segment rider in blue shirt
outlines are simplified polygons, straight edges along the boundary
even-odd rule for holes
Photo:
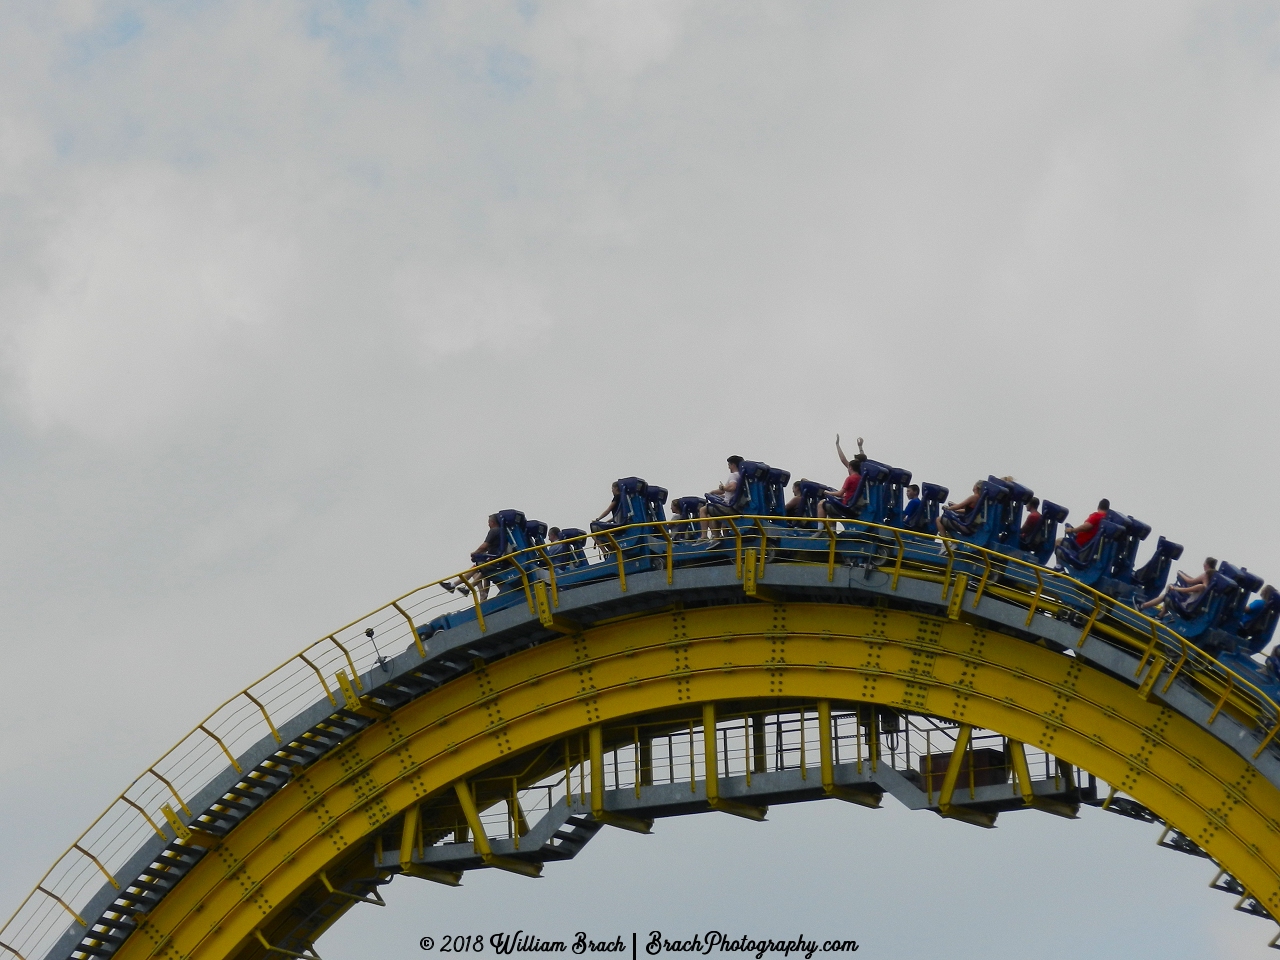
[[[906,529],[915,530],[921,528],[921,513],[923,505],[919,495],[920,491],[919,486],[913,483],[908,486],[906,491],[909,498],[904,508],[903,515],[903,525]]]
[[[1267,602],[1275,593],[1275,589],[1269,585],[1265,585],[1258,596],[1248,603],[1245,609],[1246,616],[1255,616],[1261,612],[1265,607]]]

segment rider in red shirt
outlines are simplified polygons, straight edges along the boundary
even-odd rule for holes
[[[851,507],[859,489],[861,480],[861,476],[860,472],[855,472],[851,469],[842,486],[837,496],[844,507]]]
[[[1068,524],[1065,528],[1066,536],[1073,536],[1077,546],[1085,546],[1094,539],[1099,531],[1101,522],[1105,519],[1110,507],[1109,500],[1104,498],[1099,502],[1097,510],[1089,515],[1083,523],[1075,527]]]
[[[868,458],[862,450],[863,442],[861,437],[857,439],[859,451],[851,460],[844,455],[837,433],[836,440],[836,448],[840,459],[848,473],[836,498],[828,497],[817,504],[817,517],[827,518],[829,510],[836,515],[852,515],[861,481],[861,463]],[[834,499],[838,503],[830,503]]]

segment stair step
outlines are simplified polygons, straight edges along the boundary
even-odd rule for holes
[[[246,798],[258,803],[265,800],[272,792],[265,781],[257,779],[240,780],[234,787],[225,791],[224,796]],[[268,774],[274,772],[256,768],[256,772]]]
[[[298,744],[291,744],[280,748],[269,758],[270,762],[283,765],[293,765],[304,763],[318,755],[319,751],[314,748]]]
[[[216,811],[211,809],[201,813],[195,820],[191,822],[190,826],[222,837],[232,828],[237,825],[243,820],[243,816],[229,811]]]
[[[139,882],[130,885],[138,889],[127,891],[117,894],[116,902],[126,902],[134,905],[134,912],[141,910],[150,911],[164,896],[168,892],[168,888],[158,888]],[[112,912],[117,912],[113,905]]]
[[[218,806],[228,807],[232,810],[238,810],[246,813],[251,812],[256,809],[257,805],[248,804],[238,800],[231,799],[225,795],[214,803]]]
[[[192,848],[184,847],[179,849],[189,854],[185,856],[167,849],[157,856],[155,863],[180,873],[184,872],[196,863],[201,858],[189,855]]]
[[[118,949],[120,945],[119,943],[109,945],[103,944],[90,945],[82,941],[73,952],[88,956],[108,957],[113,955]]]
[[[149,878],[145,876],[140,876],[130,883],[130,887],[141,891],[152,892],[167,893],[172,887],[174,883],[165,883],[156,878]],[[167,874],[163,876],[172,876],[175,883],[180,877]]]
[[[137,923],[130,919],[116,919],[105,917],[105,916],[96,921],[96,926],[101,926],[131,931],[136,928]]]
[[[164,869],[148,867],[139,873],[138,879],[147,883],[152,883],[168,881],[170,885],[185,876],[186,869],[179,870],[175,869],[164,870]],[[130,884],[139,886],[142,884]]]

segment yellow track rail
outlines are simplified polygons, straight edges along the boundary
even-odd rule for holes
[[[1115,783],[1189,836],[1274,911],[1280,908],[1280,792],[1218,739],[1166,707],[1142,699],[1132,687],[1059,653],[957,621],[890,610],[823,604],[758,604],[663,614],[597,628],[495,662],[414,701],[315,763],[241,825],[164,899],[117,955],[124,960],[167,957],[222,958],[259,955],[258,930],[268,939],[296,893],[410,807],[451,791],[500,761],[565,736],[649,712],[701,703],[789,697],[878,703],[955,719],[1036,746]]]

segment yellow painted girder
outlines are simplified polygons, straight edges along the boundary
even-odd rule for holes
[[[885,609],[843,605],[758,603],[666,613],[590,629],[495,662],[415,700],[319,760],[252,814],[176,886],[118,951],[121,960],[149,957],[234,958],[322,869],[412,805],[437,795],[490,766],[570,733],[654,711],[724,700],[793,698],[872,702],[948,718],[1005,734],[1093,772],[1161,815],[1209,853],[1275,914],[1280,908],[1280,792],[1238,755],[1199,726],[1074,658],[961,621]]]

